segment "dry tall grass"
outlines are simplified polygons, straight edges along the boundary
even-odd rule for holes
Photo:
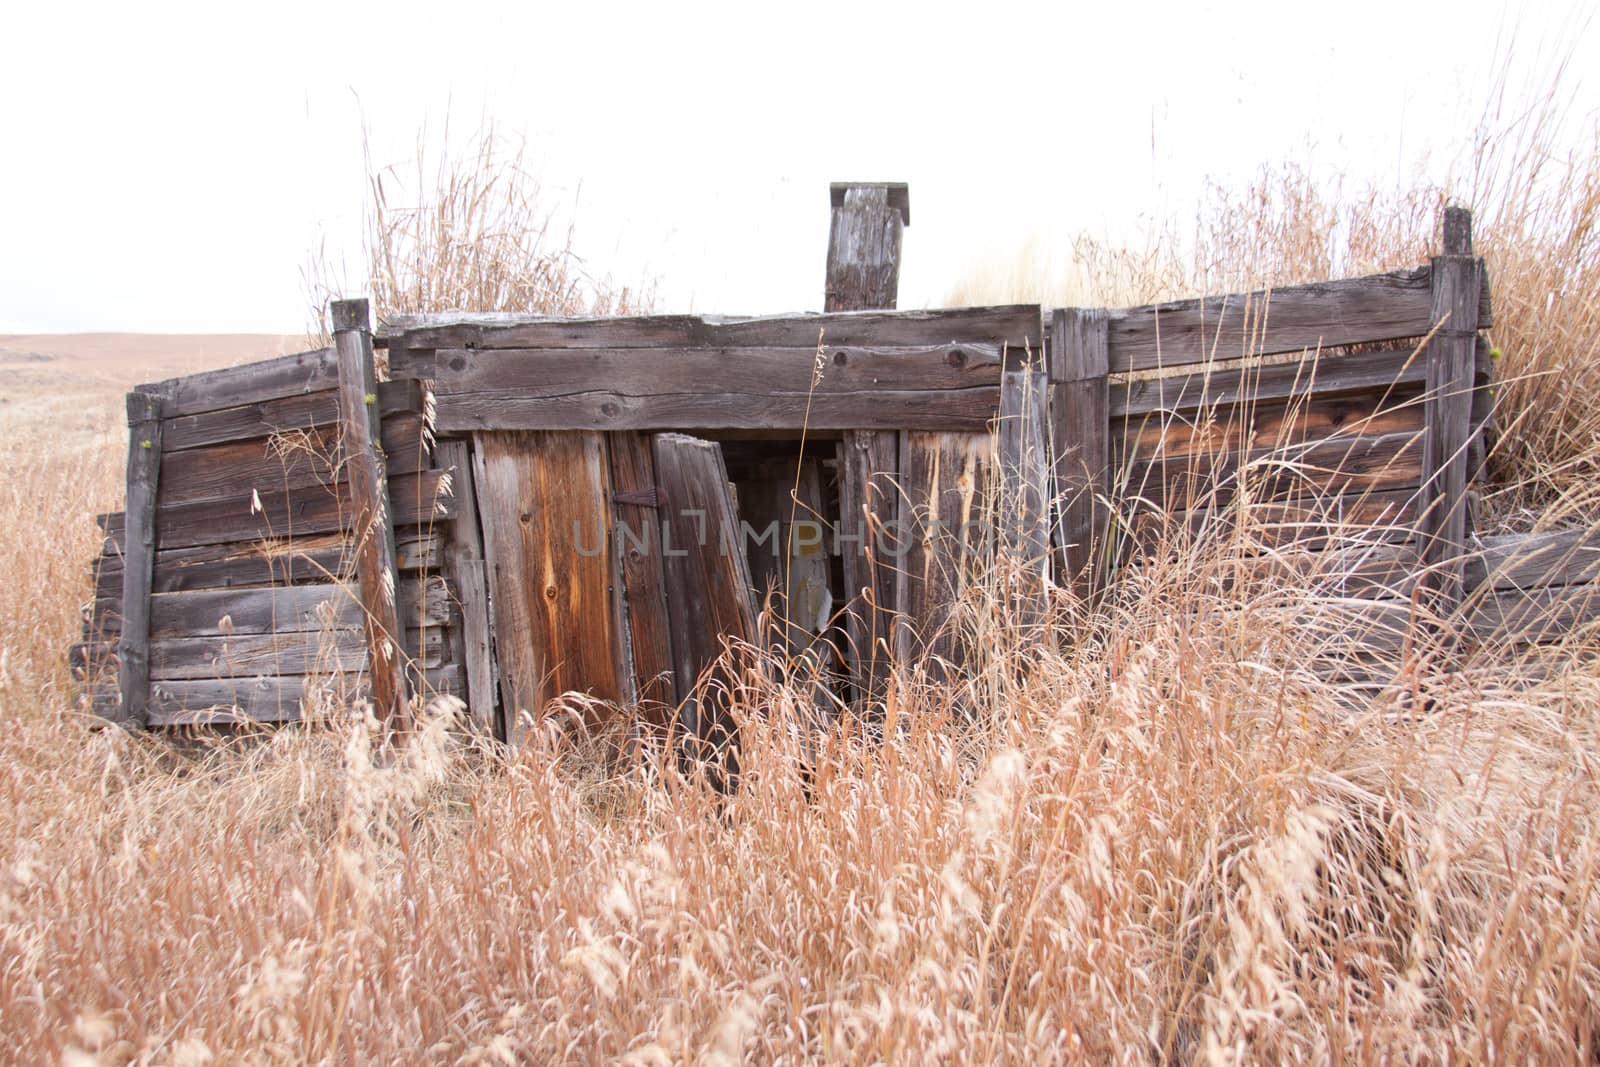
[[[1318,575],[1238,582],[1241,539],[1169,547],[1101,606],[1062,605],[1089,638],[1058,650],[1019,642],[994,583],[965,606],[978,647],[972,681],[955,688],[899,678],[877,742],[844,722],[816,748],[792,727],[805,694],[750,674],[736,702],[744,721],[743,789],[726,801],[654,764],[611,778],[549,735],[503,761],[461,751],[440,719],[388,767],[359,726],[277,733],[257,745],[180,758],[152,740],[99,731],[68,709],[65,659],[97,540],[90,514],[117,505],[123,444],[115,408],[40,402],[0,408],[0,428],[13,469],[34,472],[0,489],[0,979],[0,1049],[17,1062],[595,1062],[1343,1060],[1595,1062],[1600,1025],[1600,662],[1584,634],[1535,672],[1489,650],[1463,674],[1434,671],[1425,641],[1402,651],[1399,684],[1375,695],[1332,684],[1321,668],[1345,655],[1338,604],[1309,610]],[[1500,462],[1529,506],[1578,493],[1591,408],[1548,384],[1547,365],[1589,375],[1596,299],[1592,242],[1565,253],[1539,228],[1517,245],[1480,205],[1480,240],[1494,267],[1504,364],[1529,377],[1504,387],[1511,412],[1544,408],[1565,430],[1510,429]],[[1427,244],[1435,199],[1381,214],[1360,257],[1298,260],[1324,226],[1325,193],[1294,177],[1269,189],[1232,252],[1268,274],[1287,259],[1316,275],[1412,263]],[[1594,188],[1593,157],[1557,189]],[[1568,256],[1564,274],[1536,264],[1540,250]]]

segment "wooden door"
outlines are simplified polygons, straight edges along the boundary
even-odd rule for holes
[[[496,644],[507,739],[514,744],[548,713],[551,700],[566,693],[583,694],[584,719],[591,728],[603,727],[617,705],[633,696],[631,664],[625,656],[614,579],[616,572],[612,478],[605,435],[592,431],[501,431],[476,434],[477,498],[496,613]]]

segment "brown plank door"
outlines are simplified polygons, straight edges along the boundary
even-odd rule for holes
[[[496,621],[496,643],[506,740],[517,744],[556,710],[572,709],[591,731],[603,732],[615,724],[616,709],[632,699],[634,692],[614,579],[617,572],[613,478],[605,434],[579,431],[498,431],[475,434],[476,492]],[[551,702],[566,697],[557,708]]]
[[[688,743],[682,750],[689,759],[703,763],[712,782],[726,789],[738,774],[736,709],[746,656],[758,638],[750,572],[722,451],[717,443],[681,434],[654,434],[653,455],[659,500],[659,542],[674,669],[680,702],[677,732]]]

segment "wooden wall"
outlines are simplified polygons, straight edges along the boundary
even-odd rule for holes
[[[99,516],[105,536],[102,554],[94,563],[95,596],[84,612],[83,641],[70,651],[91,708],[111,718],[126,719],[131,704],[146,726],[299,719],[302,699],[325,690],[341,698],[366,693],[369,656],[356,564],[355,515],[341,425],[336,352],[331,348],[145,386],[136,395],[142,419],[134,424],[129,455],[150,472],[143,552],[128,552],[128,519],[122,512]],[[456,512],[449,474],[436,465],[422,388],[414,381],[381,382],[362,402],[377,409],[398,577],[396,610],[411,685],[423,692],[460,690],[460,657],[454,652],[458,610],[441,574],[445,525]],[[130,561],[142,557],[147,570],[141,622],[147,680],[143,701],[119,690],[118,676],[125,673],[124,593]]]

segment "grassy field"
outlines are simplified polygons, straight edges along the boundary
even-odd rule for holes
[[[972,683],[952,689],[901,679],[879,744],[841,727],[813,753],[794,727],[800,693],[753,678],[743,693],[745,788],[728,801],[649,765],[612,776],[553,734],[502,760],[466,750],[439,724],[383,766],[364,727],[282,732],[256,745],[180,757],[152,740],[96,730],[70,707],[65,663],[98,541],[91,515],[119,505],[123,449],[118,390],[173,368],[151,356],[105,364],[10,360],[47,344],[0,339],[17,384],[0,407],[0,436],[13,471],[0,496],[0,1058],[63,1063],[705,1061],[1363,1060],[1595,1062],[1600,1022],[1600,642],[1581,633],[1537,663],[1487,650],[1461,671],[1441,671],[1419,645],[1395,663],[1402,683],[1363,700],[1327,680],[1339,653],[1337,616],[1302,609],[1295,583],[1221,583],[1237,545],[1179,546],[1093,614],[1064,603],[1087,638],[1058,652],[1029,646],[981,594],[969,605],[978,658]],[[1494,521],[1509,528],[1592,521],[1600,445],[1600,245],[1597,155],[1553,162],[1526,146],[1522,127],[1488,145],[1463,183],[1494,276],[1502,426],[1489,493]],[[1222,192],[1189,241],[1134,255],[1081,245],[1079,299],[1095,303],[1415,264],[1427,253],[1441,196],[1430,190],[1394,196],[1331,190],[1291,171],[1265,174],[1259,188]],[[976,299],[1040,295],[970,286]]]

